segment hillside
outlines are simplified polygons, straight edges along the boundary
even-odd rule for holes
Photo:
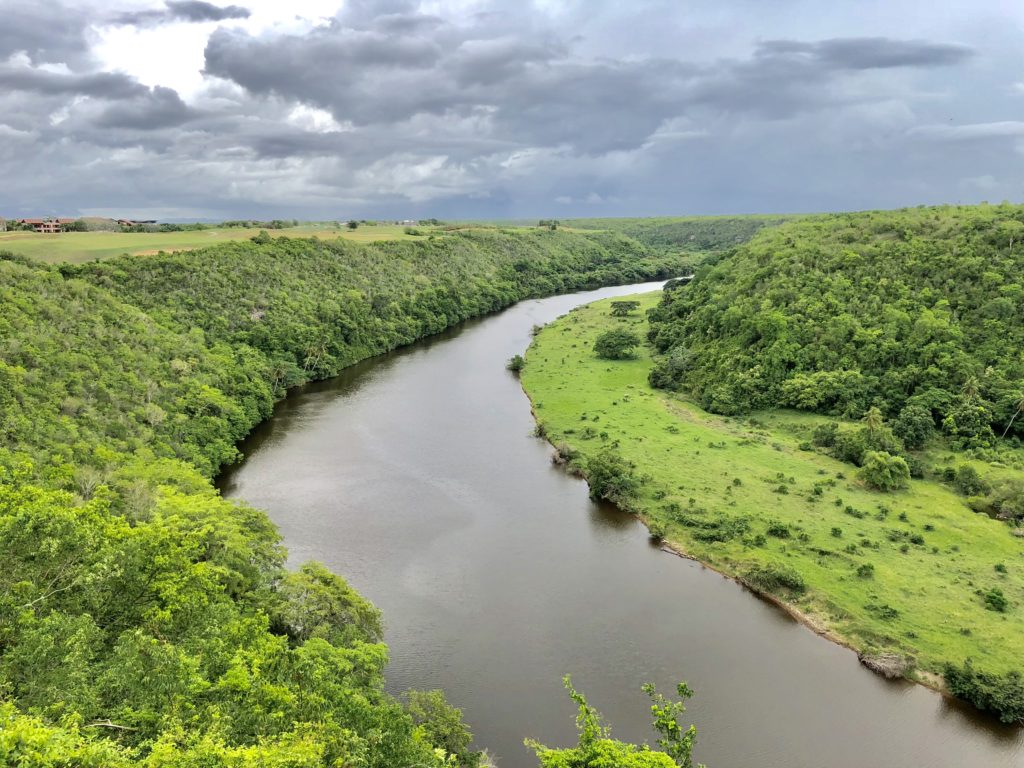
[[[764,228],[774,226],[797,217],[787,216],[744,215],[740,216],[714,216],[572,219],[564,222],[567,226],[585,230],[605,230],[622,234],[658,251],[702,253],[727,250],[747,242]]]
[[[925,409],[937,425],[964,446],[991,447],[997,435],[1024,436],[1024,419],[1014,418],[1024,402],[1024,281],[1024,206],[990,206],[925,208],[816,217],[762,230],[754,239],[717,263],[705,266],[688,288],[670,292],[652,316],[650,337],[663,358],[651,382],[689,394],[709,410],[727,414],[781,406],[858,418],[874,405],[887,417],[897,417],[908,405]]]
[[[438,694],[413,694],[406,705],[384,693],[386,658],[379,613],[340,578],[314,563],[288,573],[279,534],[263,512],[221,498],[209,482],[222,464],[237,457],[235,443],[266,415],[288,386],[331,375],[346,365],[531,295],[674,274],[680,260],[654,256],[636,243],[610,234],[484,234],[366,245],[289,238],[225,244],[185,254],[116,259],[99,265],[54,267],[7,255],[0,258],[0,543],[6,558],[0,581],[0,684],[4,692],[0,763],[41,765],[244,765],[475,766],[479,760],[460,715]]]

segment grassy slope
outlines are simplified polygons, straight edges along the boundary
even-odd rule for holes
[[[46,235],[29,232],[12,232],[0,233],[0,250],[7,250],[49,263],[66,262],[79,263],[122,255],[151,254],[161,251],[189,250],[227,241],[248,239],[259,233],[260,229],[238,228],[223,228],[206,230],[162,233],[78,232]],[[341,237],[357,242],[372,242],[383,240],[416,239],[404,233],[404,227],[393,225],[363,226],[354,231],[325,224],[304,224],[297,227],[270,231],[271,236],[303,237],[317,236],[327,238]]]
[[[631,361],[600,361],[591,350],[599,332],[624,321],[643,337],[647,325],[643,311],[657,303],[658,293],[641,296],[642,310],[626,321],[610,318],[607,300],[576,310],[543,330],[530,348],[521,380],[552,443],[567,442],[587,456],[613,444],[646,478],[637,503],[642,516],[666,525],[667,539],[687,553],[733,576],[755,564],[778,563],[798,570],[808,584],[808,593],[792,602],[818,626],[837,634],[857,649],[898,648],[917,657],[919,668],[935,672],[947,659],[958,663],[968,656],[992,671],[1019,668],[1024,646],[1024,545],[1005,524],[971,512],[957,495],[938,483],[914,480],[909,490],[889,495],[868,491],[855,480],[856,469],[819,453],[802,451],[797,447],[820,417],[780,412],[739,420],[711,415],[673,395],[651,389],[645,380],[651,363],[646,349]],[[749,517],[749,532],[726,542],[701,542],[694,537],[695,529],[672,521],[671,502],[698,517]],[[1009,613],[986,611],[977,590],[999,586],[1011,602]],[[792,538],[766,537],[763,546],[753,540],[774,520],[791,526]],[[910,545],[907,554],[888,538],[889,531],[924,535],[924,545]],[[870,605],[895,607],[900,615],[887,621]],[[866,562],[874,566],[873,578],[857,577],[856,568]],[[861,520],[845,512],[848,505],[867,514]],[[600,433],[589,440],[580,437],[587,426]],[[815,498],[812,488],[824,482],[823,494]],[[1006,564],[1007,575],[994,571],[996,563]],[[876,519],[882,506],[890,510],[885,519]],[[840,539],[832,535],[833,526],[843,529]]]

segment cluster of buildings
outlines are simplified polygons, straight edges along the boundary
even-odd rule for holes
[[[54,234],[66,231],[70,225],[79,220],[74,218],[52,217],[42,218],[24,218],[11,221],[23,228],[29,228],[38,233],[47,234]],[[156,220],[115,219],[115,223],[123,228],[128,228],[143,225],[157,224]],[[8,231],[8,223],[6,219],[0,217],[0,232]]]

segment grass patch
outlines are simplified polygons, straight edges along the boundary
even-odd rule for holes
[[[973,658],[978,667],[1000,674],[1023,666],[1024,640],[1024,544],[1005,523],[972,511],[936,471],[889,494],[869,489],[854,468],[808,446],[811,433],[829,418],[787,411],[760,412],[736,419],[713,415],[675,395],[650,389],[646,379],[652,363],[647,346],[638,347],[633,359],[605,360],[593,354],[594,342],[601,333],[620,327],[646,339],[646,310],[657,303],[659,293],[630,297],[641,302],[639,310],[624,318],[611,316],[611,299],[576,309],[539,332],[529,350],[521,377],[547,438],[584,461],[609,447],[632,467],[638,481],[629,503],[669,541],[711,566],[777,594],[862,651],[888,650],[915,657],[920,668],[941,674],[944,663]],[[953,460],[947,446],[935,445],[921,455],[928,467]],[[580,431],[594,421],[604,438],[580,440]],[[994,467],[1000,475],[1020,474],[1016,468]]]

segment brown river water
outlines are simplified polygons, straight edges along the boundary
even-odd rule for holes
[[[336,378],[294,391],[242,446],[246,459],[219,480],[223,493],[265,509],[283,533],[293,563],[316,558],[341,574],[383,610],[390,653],[389,690],[443,688],[471,725],[478,744],[496,755],[500,768],[535,768],[537,762],[521,742],[528,736],[552,746],[575,744],[574,707],[560,685],[567,672],[624,741],[654,741],[641,684],[652,680],[667,694],[683,679],[697,692],[686,714],[698,727],[696,757],[710,768],[995,768],[1024,765],[1024,732],[1000,726],[921,686],[883,680],[861,667],[852,652],[822,639],[775,608],[703,566],[652,547],[642,525],[614,509],[589,502],[586,485],[550,464],[550,446],[530,435],[534,425],[527,398],[504,362],[529,346],[531,328],[598,298],[657,289],[653,283],[533,300],[350,368]]]

